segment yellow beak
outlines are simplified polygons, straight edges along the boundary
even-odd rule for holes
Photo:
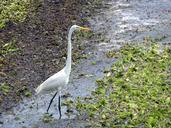
[[[80,27],[80,30],[90,31],[91,29],[87,27]]]

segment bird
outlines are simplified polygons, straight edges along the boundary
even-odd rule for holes
[[[36,88],[36,90],[35,90],[37,95],[40,94],[45,94],[55,92],[55,93],[50,101],[50,102],[47,109],[47,114],[48,112],[50,107],[54,99],[59,92],[58,101],[59,118],[60,120],[62,116],[61,111],[61,93],[62,89],[66,87],[68,84],[71,71],[72,57],[72,48],[71,39],[73,32],[77,30],[90,31],[91,29],[87,27],[82,27],[77,25],[73,25],[69,30],[68,37],[68,42],[67,55],[66,64],[64,68],[58,72],[51,76]]]

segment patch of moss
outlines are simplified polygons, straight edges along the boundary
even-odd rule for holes
[[[6,95],[11,91],[11,87],[10,84],[5,83],[1,83],[3,84],[0,84],[0,93],[4,95]]]
[[[45,123],[49,123],[53,121],[54,119],[52,116],[52,114],[45,113],[42,119],[43,122]]]
[[[88,119],[94,127],[114,127],[118,128],[123,127],[149,127],[147,128],[156,127],[170,127],[170,112],[171,103],[170,99],[171,89],[170,85],[171,83],[171,73],[170,75],[171,67],[171,49],[166,48],[161,51],[158,44],[149,42],[146,46],[136,45],[126,45],[121,48],[118,55],[118,59],[116,63],[115,62],[110,70],[110,75],[106,76],[102,79],[96,81],[98,86],[92,94],[92,99],[78,99],[76,105],[77,110],[79,111],[81,115],[86,113],[88,115]]]
[[[2,67],[8,63],[7,59],[9,56],[12,57],[12,55],[15,55],[13,54],[19,51],[19,47],[18,49],[16,45],[16,41],[17,40],[13,39],[12,40],[8,42],[3,42],[5,41],[0,40],[0,68],[4,68]],[[0,75],[5,76],[5,75],[2,71]],[[15,75],[15,72],[13,71],[10,72],[14,75]],[[15,63],[11,63],[11,65],[15,65]]]
[[[97,63],[98,62],[94,61],[90,63],[93,65],[96,65]]]
[[[117,55],[118,53],[113,52],[115,51],[108,51],[106,54],[107,57],[110,58],[117,58],[119,56]]]
[[[31,97],[32,95],[32,93],[31,92],[27,90],[27,91],[24,92],[24,95],[27,97]]]
[[[10,41],[11,42],[6,43],[2,41],[0,41],[1,43],[0,47],[1,45],[0,55],[5,56],[9,54],[13,53],[19,50],[16,46],[16,40],[14,39]],[[3,45],[2,46],[2,44],[3,44]]]
[[[11,21],[15,23],[23,21],[26,17],[28,12],[28,7],[31,1],[29,0],[1,0],[0,5],[0,14],[1,12],[0,19],[0,28],[4,28],[6,23],[6,22]]]
[[[25,85],[22,85],[24,86],[16,91],[16,92],[18,96],[23,95],[27,97],[31,97],[32,95],[32,93],[29,88]]]

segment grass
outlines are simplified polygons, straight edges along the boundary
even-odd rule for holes
[[[42,122],[47,123],[49,123],[53,121],[54,119],[52,116],[52,114],[45,113],[42,118]]]
[[[1,40],[1,44],[3,44],[0,52],[0,55],[5,56],[14,52],[18,51],[18,48],[16,46],[16,42],[13,38],[13,40],[9,41],[11,42],[5,43],[2,41]]]
[[[1,85],[0,83],[0,93],[4,95],[6,95],[11,91],[12,91],[11,85],[10,85],[6,83],[2,83]]]
[[[16,45],[16,41],[17,40],[13,39],[12,40],[8,42],[2,42],[4,41],[0,40],[0,68],[2,68],[6,63],[7,58],[15,53],[19,51],[19,50]]]
[[[97,80],[97,86],[96,90],[92,93],[92,97],[83,99],[78,98],[76,105],[78,112],[82,115],[86,114],[88,116],[88,120],[92,125],[94,127],[102,127],[127,128],[134,127],[153,128],[151,127],[160,128],[165,128],[171,126],[170,120],[171,116],[171,103],[170,99],[171,89],[170,84],[171,86],[171,50],[167,48],[161,50],[157,44],[152,41],[144,46],[145,45],[126,45],[122,47],[118,53],[110,53],[111,58],[112,57],[117,54],[118,59],[116,63],[115,62],[108,72],[110,75],[105,76],[102,80]]]
[[[90,64],[95,65],[98,63],[95,61],[94,61]]]
[[[15,23],[24,21],[24,20],[26,17],[28,12],[28,8],[31,1],[29,0],[1,0],[0,5],[0,14],[1,12],[0,19],[0,28],[4,28],[6,26],[5,24],[9,21],[11,21]]]

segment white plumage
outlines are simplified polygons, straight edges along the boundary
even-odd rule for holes
[[[62,69],[62,70],[55,74],[50,77],[45,81],[36,89],[36,93],[39,94],[43,94],[50,93],[54,91],[58,91],[62,88],[63,88],[68,84],[69,80],[69,75],[65,72],[65,68]]]
[[[72,53],[71,38],[72,34],[74,31],[75,30],[84,30],[89,31],[90,29],[85,27],[81,27],[77,25],[73,25],[70,29],[68,35],[68,46],[67,55],[66,66],[61,70],[57,73],[53,75],[46,80],[39,86],[38,86],[36,90],[35,90],[37,94],[44,94],[52,92],[56,91],[54,92],[56,92],[52,99],[51,100],[47,110],[47,113],[49,109],[51,104],[57,93],[58,92],[62,91],[60,90],[62,89],[68,84],[69,80],[70,72],[71,72],[71,68],[72,58],[71,59],[72,54],[71,51]],[[59,106],[58,106],[60,114],[60,119],[61,117],[60,100],[60,93],[59,95]]]

